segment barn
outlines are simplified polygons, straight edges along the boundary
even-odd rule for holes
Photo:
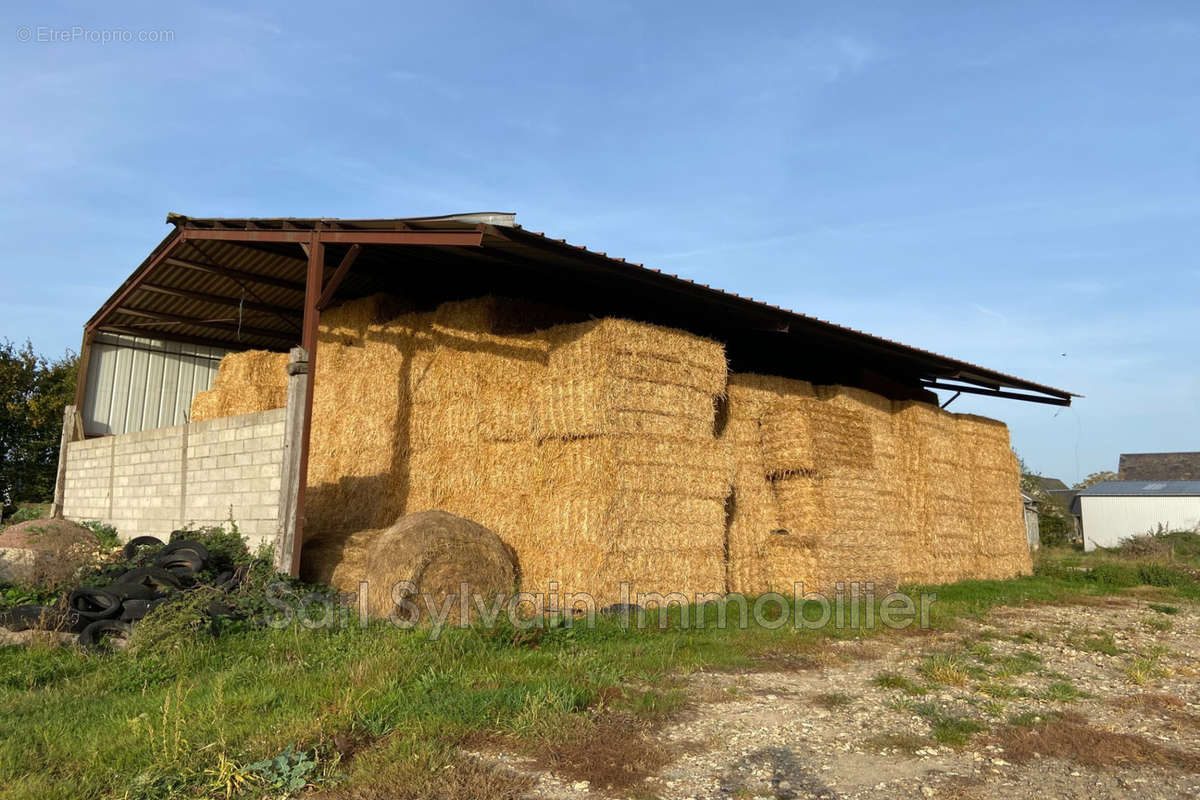
[[[944,410],[960,393],[1068,406],[1071,393],[744,298],[526,230],[508,213],[382,220],[195,218],[170,214],[171,232],[85,325],[78,391],[65,426],[56,509],[67,516],[106,519],[131,536],[232,517],[248,535],[274,544],[280,569],[350,585],[361,575],[374,534],[401,513],[438,508],[469,517],[495,530],[516,555],[525,588],[588,591],[604,602],[625,582],[637,591],[760,592],[849,581],[936,582],[1027,573],[1029,558],[1016,463],[1002,422]]]
[[[1114,547],[1124,539],[1149,532],[1200,529],[1200,480],[1125,480],[1101,482],[1079,492],[1075,500],[1081,517],[1085,550],[1091,551],[1098,547]]]

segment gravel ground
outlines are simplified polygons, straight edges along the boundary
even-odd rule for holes
[[[1001,609],[979,622],[962,622],[955,631],[834,643],[805,668],[741,673],[697,673],[686,678],[689,707],[647,738],[659,767],[630,781],[581,780],[570,763],[546,769],[513,754],[488,752],[486,759],[533,778],[532,798],[829,798],[1125,798],[1200,798],[1200,608],[1188,605],[1155,612],[1145,601],[1124,597],[1094,604]]]

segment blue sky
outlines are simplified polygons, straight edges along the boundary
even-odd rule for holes
[[[246,4],[7,4],[3,10],[0,238],[4,251],[0,337],[32,341],[43,353],[78,347],[82,324],[167,231],[164,215],[382,217],[505,209],[531,228],[776,304],[1087,395],[1071,409],[963,397],[950,408],[1005,419],[1018,449],[1034,468],[1072,481],[1093,470],[1114,469],[1119,452],[1200,449],[1197,313],[1200,294],[1200,80],[1200,10],[1192,3],[946,3],[760,3],[610,3],[556,2],[357,5],[297,2]],[[87,42],[113,29],[128,31],[136,41]],[[136,42],[142,32],[171,31],[170,42]],[[44,41],[77,25],[84,38]]]

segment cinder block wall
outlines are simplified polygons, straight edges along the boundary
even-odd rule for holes
[[[232,517],[252,546],[273,540],[277,532],[285,409],[273,410],[127,434],[72,442],[68,445],[64,498],[64,516],[78,520],[97,519],[116,526],[123,540],[139,535],[166,536],[172,530],[186,526],[221,523]]]

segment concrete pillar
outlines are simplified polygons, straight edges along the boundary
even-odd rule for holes
[[[52,518],[62,519],[65,497],[65,478],[68,450],[68,446],[75,438],[77,423],[76,405],[68,404],[64,409],[63,424],[60,441],[60,452],[57,467],[55,491],[51,512]]]
[[[303,477],[301,473],[301,463],[308,384],[310,379],[308,353],[303,347],[291,348],[289,363],[287,369],[288,379],[284,436],[282,474],[280,487],[278,523],[274,561],[276,571],[292,574],[294,550],[303,542],[297,542],[297,532],[302,526],[302,520],[298,525],[297,502]]]

